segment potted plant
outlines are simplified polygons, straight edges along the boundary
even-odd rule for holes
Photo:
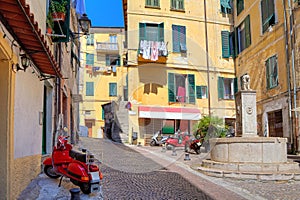
[[[196,123],[194,129],[195,130],[194,134],[195,138],[203,138],[203,147],[204,145],[206,151],[208,152],[210,149],[209,139],[212,138],[225,137],[228,130],[228,127],[223,123],[223,119],[216,116],[204,116],[198,121],[197,125]]]
[[[65,19],[65,15],[67,7],[67,1],[65,0],[60,1],[56,1],[52,0],[50,3],[49,12],[51,13],[53,21],[64,21]]]
[[[47,30],[46,31],[48,34],[52,34],[53,30],[54,24],[53,20],[52,15],[49,11],[47,17],[46,22],[46,26]]]

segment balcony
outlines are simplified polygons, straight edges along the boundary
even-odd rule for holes
[[[97,42],[97,46],[96,49],[98,53],[103,53],[118,54],[119,52],[119,50],[118,43],[102,42]]]

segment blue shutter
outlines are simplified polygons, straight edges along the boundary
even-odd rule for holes
[[[179,35],[178,26],[176,25],[172,25],[172,38],[173,44],[172,42],[173,46],[173,52],[180,52],[180,46]]]
[[[94,63],[94,54],[92,54],[86,53],[86,64],[88,65],[92,65],[93,67]]]

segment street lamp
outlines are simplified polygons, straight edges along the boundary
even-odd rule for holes
[[[79,18],[79,23],[81,27],[82,31],[84,34],[85,35],[87,35],[89,32],[89,30],[91,26],[91,20],[86,16],[88,15],[84,13],[80,19]]]

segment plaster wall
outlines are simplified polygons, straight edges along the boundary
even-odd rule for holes
[[[31,73],[32,70],[29,68],[26,72],[20,71],[16,73],[15,95],[14,116],[15,116],[14,121],[15,122],[14,129],[14,144],[15,142],[14,157],[15,159],[34,155],[41,154],[42,150],[41,148],[42,136],[42,125],[38,123],[40,122],[39,113],[43,111],[43,92],[44,87],[43,82],[39,81],[36,75]]]

